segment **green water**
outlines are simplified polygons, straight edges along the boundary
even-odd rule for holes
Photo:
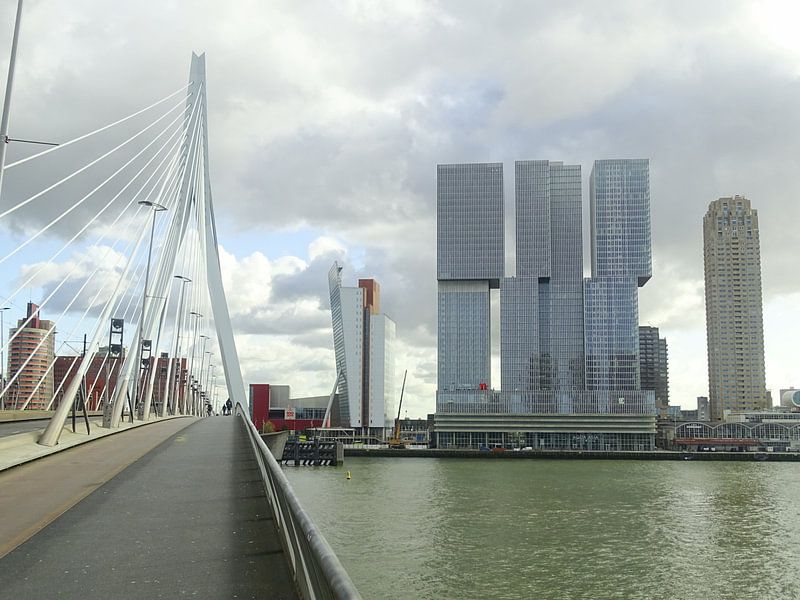
[[[620,461],[417,459],[348,458],[344,468],[285,467],[288,478],[366,599],[467,598],[614,598],[726,600],[731,599],[800,599],[800,465],[793,463],[656,462]],[[347,481],[344,470],[352,471],[352,479]]]

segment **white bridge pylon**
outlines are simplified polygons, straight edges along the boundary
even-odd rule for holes
[[[172,294],[179,294],[174,316],[173,335],[166,375],[167,383],[177,378],[176,387],[167,384],[158,416],[166,416],[169,404],[176,414],[200,415],[203,411],[199,394],[192,391],[190,381],[181,382],[177,373],[172,373],[174,359],[179,359],[182,338],[187,338],[195,349],[201,321],[214,324],[211,335],[215,334],[228,394],[232,402],[246,406],[245,390],[222,280],[209,172],[205,56],[193,54],[182,129],[182,140],[171,163],[174,175],[165,177],[143,204],[154,211],[165,209],[168,216],[158,254],[151,269],[149,253],[139,321],[132,338],[125,344],[130,348],[118,368],[116,385],[107,401],[105,425],[113,428],[119,426],[126,406],[131,406],[129,398],[136,397],[142,420],[150,419],[157,366],[153,367],[146,378],[141,375],[143,340],[150,340],[152,350],[158,350],[164,326],[170,319],[168,308]],[[55,412],[38,443],[51,447],[57,443],[79,391],[102,344],[108,340],[109,324],[127,293],[126,285],[135,270],[134,255],[146,245],[149,232],[151,253],[156,220],[154,212],[151,227],[143,227],[110,298],[103,307],[92,335]],[[203,387],[203,372],[204,350],[197,356],[193,349],[191,361],[200,364],[198,388]],[[189,374],[198,366],[190,363]],[[178,335],[183,327],[185,335]],[[188,264],[190,277],[185,270]]]

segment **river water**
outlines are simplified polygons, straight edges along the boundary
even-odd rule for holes
[[[717,462],[348,458],[344,467],[285,467],[289,480],[366,599],[479,598],[585,598],[700,599],[800,599],[800,467],[797,463]]]

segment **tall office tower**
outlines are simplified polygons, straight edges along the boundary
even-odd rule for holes
[[[584,389],[583,292],[581,178],[580,166],[546,161],[516,161],[515,166],[516,248],[517,276],[504,278],[501,287],[501,343],[502,389],[507,391],[580,390]]]
[[[10,342],[8,356],[9,380],[11,384],[5,400],[5,405],[17,408],[25,406],[29,409],[46,409],[53,398],[53,373],[49,366],[54,360],[54,322],[40,319],[38,304],[28,302],[26,317],[18,321],[18,326],[10,330]]]
[[[650,326],[639,326],[639,346],[641,386],[641,390],[653,390],[655,393],[656,407],[661,418],[666,418],[669,401],[668,374],[668,352],[666,339],[659,337],[659,328]]]
[[[443,447],[475,447],[498,444],[550,448],[617,450],[641,450],[654,448],[656,426],[654,392],[639,388],[638,289],[650,276],[648,162],[635,161],[597,161],[592,178],[593,191],[592,223],[599,230],[593,233],[593,279],[583,279],[582,244],[581,167],[546,161],[519,161],[515,163],[516,235],[516,276],[499,278],[501,308],[501,391],[486,389],[489,376],[489,290],[502,270],[502,173],[500,165],[445,165],[438,170],[439,385],[431,441]]]
[[[490,288],[497,288],[504,272],[504,218],[503,169],[500,163],[437,165],[437,269],[438,293],[438,402],[446,401],[447,392],[478,389],[491,384],[490,311]]]
[[[590,177],[590,204],[592,278],[615,277],[632,277],[636,279],[639,287],[643,286],[652,275],[650,213],[649,159],[614,159],[595,161]]]
[[[757,211],[751,207],[750,201],[741,195],[712,201],[703,221],[706,313],[709,381],[709,396],[712,420],[721,420],[725,411],[764,409],[768,407],[765,378],[759,232]]]
[[[329,272],[329,281],[334,347],[337,370],[340,376],[339,385],[339,413],[342,424],[358,429],[361,434],[383,436],[385,428],[391,427],[394,418],[395,370],[394,348],[396,327],[394,322],[385,314],[380,314],[380,285],[373,279],[360,279],[358,287],[343,287],[341,283],[341,268],[335,261]]]
[[[596,160],[590,178],[590,201],[592,277],[584,282],[584,301],[586,384],[587,390],[640,390],[638,318],[638,299],[637,286],[643,286],[651,276],[650,194],[649,189],[649,161],[645,159]]]

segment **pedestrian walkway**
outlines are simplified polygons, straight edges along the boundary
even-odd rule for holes
[[[177,433],[96,490],[46,528],[0,560],[0,596],[11,598],[73,598],[77,599],[140,598],[293,598],[297,597],[264,493],[261,477],[241,420],[233,416],[201,419]]]
[[[94,440],[19,466],[0,472],[0,559],[124,469],[173,435],[193,422],[191,417],[154,422],[128,431]]]

